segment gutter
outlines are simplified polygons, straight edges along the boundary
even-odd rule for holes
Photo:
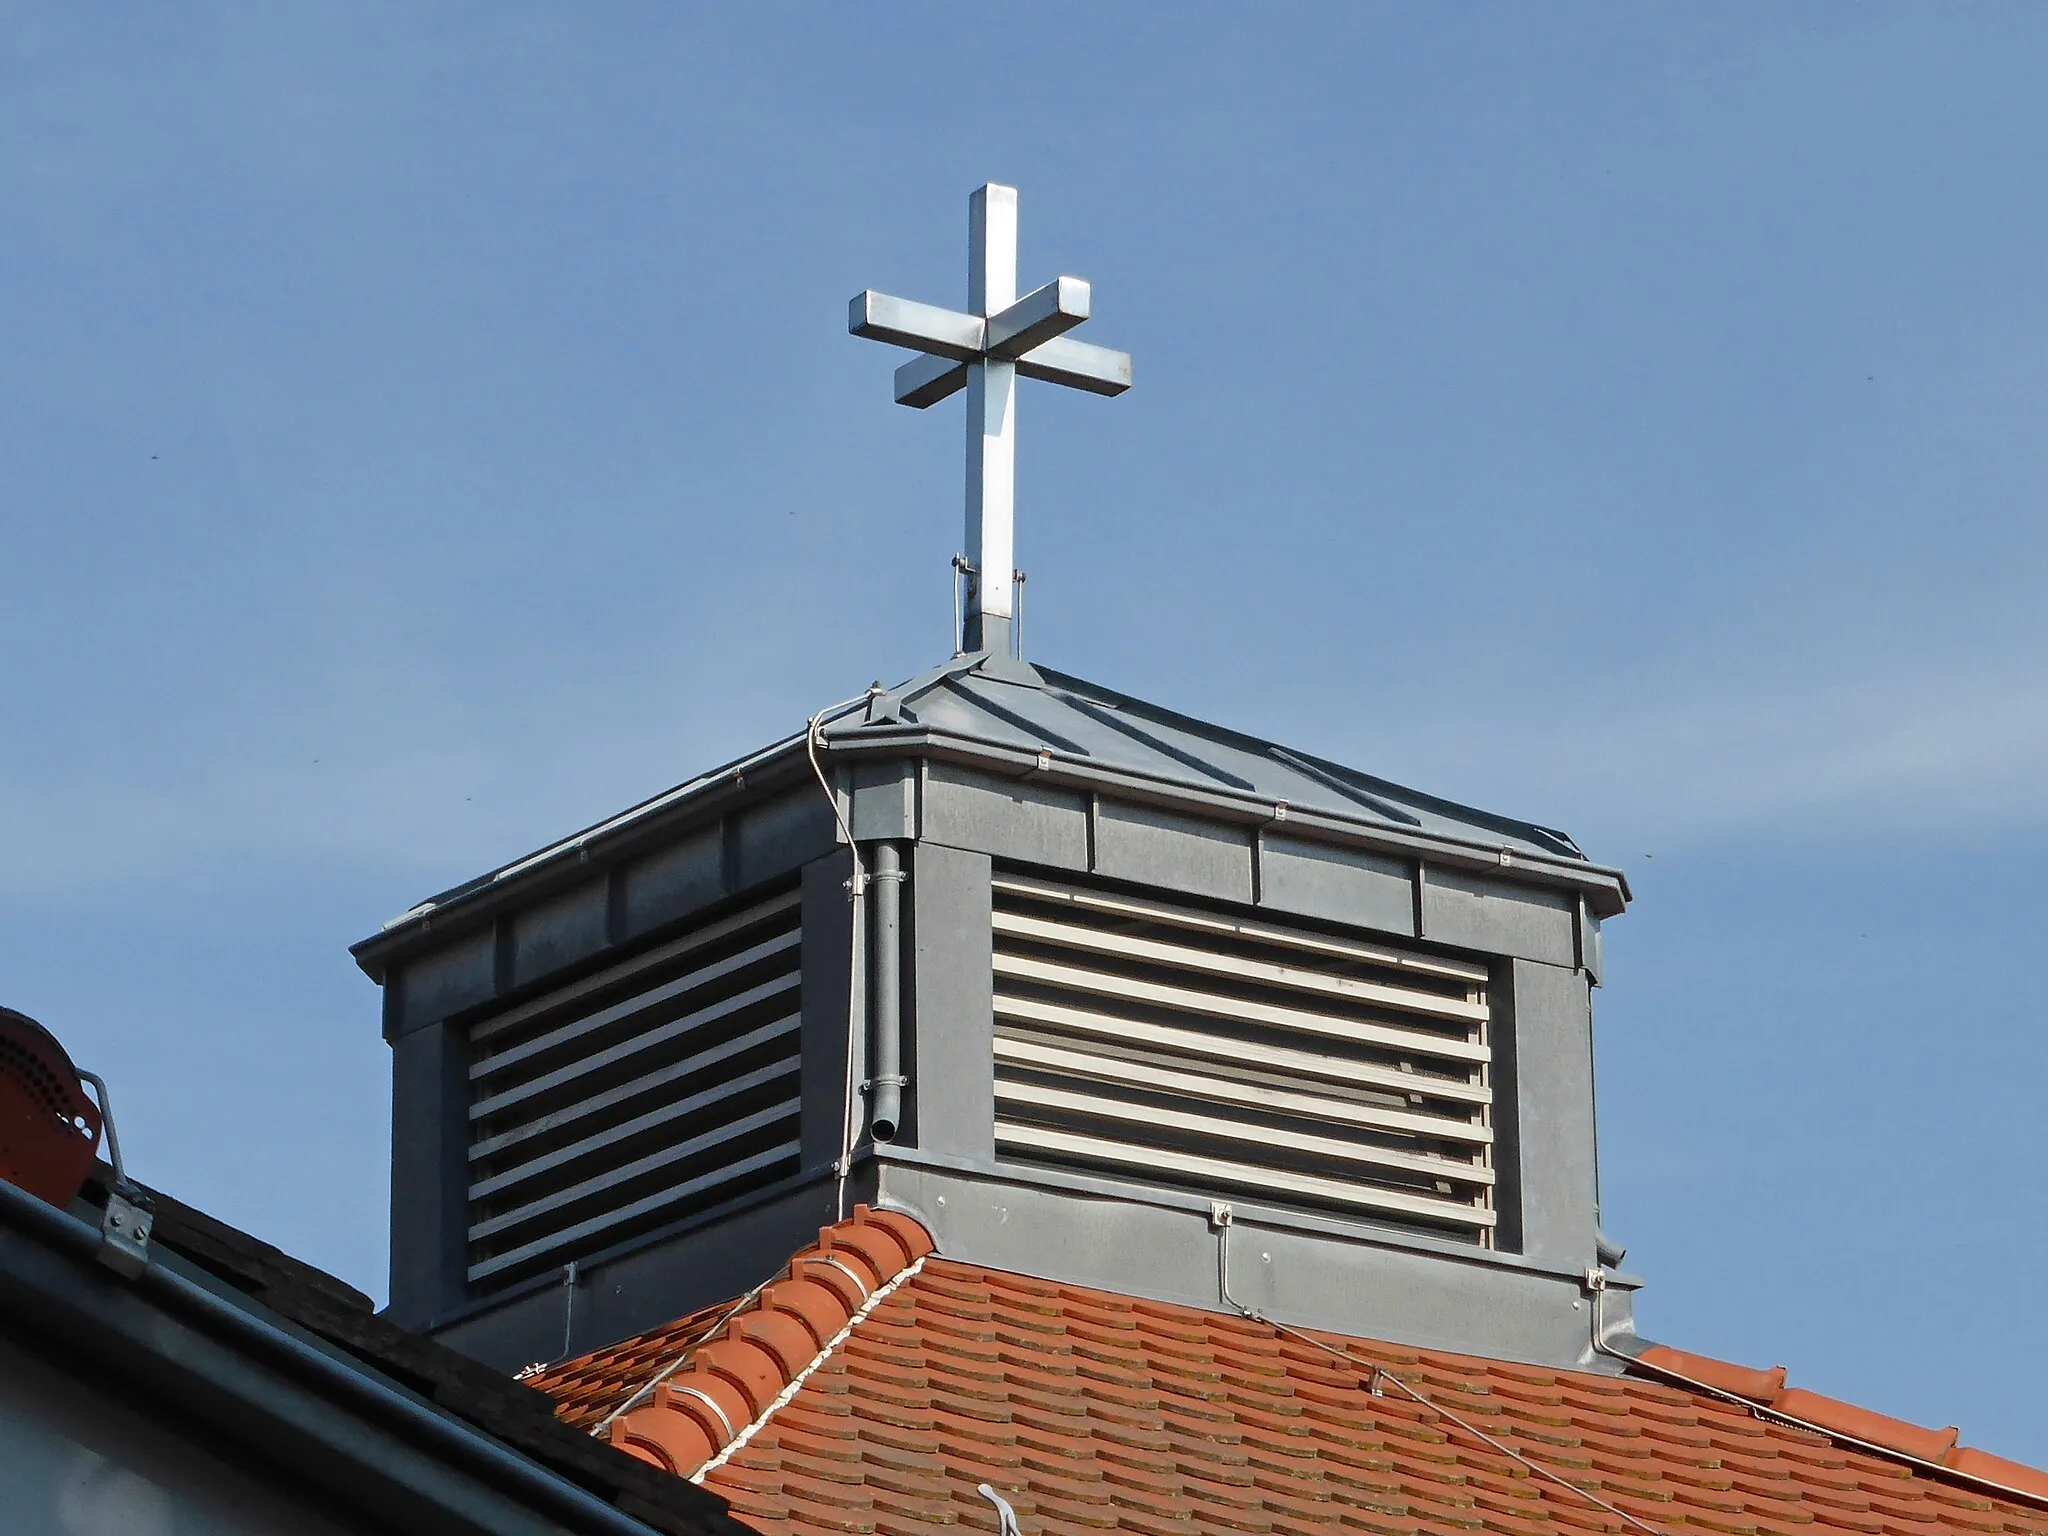
[[[153,1258],[131,1282],[98,1263],[103,1238],[97,1228],[0,1180],[0,1226],[85,1274],[38,1275],[34,1256],[0,1249],[0,1284],[17,1294],[7,1312],[16,1324],[35,1318],[47,1340],[69,1346],[112,1374],[150,1375],[137,1367],[155,1364],[177,1382],[176,1397],[208,1400],[214,1427],[245,1443],[250,1441],[303,1478],[317,1476],[303,1461],[278,1455],[280,1440],[295,1451],[309,1439],[346,1474],[324,1490],[380,1518],[391,1518],[393,1505],[431,1511],[441,1528],[511,1536],[561,1529],[579,1536],[658,1536],[653,1527],[397,1387],[371,1368],[335,1357]],[[294,1408],[288,1397],[304,1395],[354,1421],[352,1435]],[[224,1370],[195,1341],[226,1349],[242,1371]],[[201,1340],[135,1312],[139,1305],[170,1315]],[[406,1450],[437,1463],[428,1476],[404,1465]],[[366,1424],[399,1442],[397,1455],[361,1432]],[[365,1485],[389,1491],[377,1504],[364,1497]],[[20,1305],[22,1291],[35,1306],[32,1314]]]

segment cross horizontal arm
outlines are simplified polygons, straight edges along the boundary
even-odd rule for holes
[[[1023,297],[987,320],[985,347],[990,357],[1015,360],[1087,320],[1090,312],[1091,290],[1087,281],[1063,276]]]
[[[894,396],[896,403],[918,409],[925,409],[948,398],[963,388],[967,380],[967,365],[947,357],[925,354],[900,365],[894,373]]]
[[[850,303],[849,328],[852,335],[969,362],[983,355],[987,322],[979,317],[897,298],[869,290],[857,295]]]
[[[1017,361],[1018,375],[1110,397],[1126,392],[1132,385],[1132,356],[1128,353],[1060,337],[1042,344]]]
[[[1062,338],[1043,343],[1017,361],[1019,375],[1113,398],[1130,389],[1132,381],[1131,354]],[[959,392],[967,383],[967,364],[927,353],[901,365],[894,374],[894,396],[896,403],[918,409],[928,408]]]

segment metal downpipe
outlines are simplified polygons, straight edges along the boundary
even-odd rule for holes
[[[894,1140],[900,1126],[902,1091],[905,1082],[901,1062],[901,927],[902,891],[905,878],[899,844],[884,839],[873,846],[871,921],[869,954],[873,1039],[873,1070],[871,1075],[870,1132],[876,1143]]]

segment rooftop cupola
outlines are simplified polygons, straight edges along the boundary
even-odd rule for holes
[[[1089,314],[1088,286],[1068,277],[1015,297],[1016,193],[990,185],[972,198],[969,309],[952,312],[865,293],[853,302],[853,331],[918,350],[896,375],[897,399],[918,408],[968,393],[967,578],[960,654],[914,679],[822,712],[802,731],[412,909],[354,951],[384,990],[385,1033],[394,1050],[393,1310],[504,1367],[598,1346],[749,1289],[856,1201],[914,1213],[951,1258],[1200,1307],[1241,1302],[1289,1323],[1593,1370],[1591,1285],[1609,1331],[1627,1335],[1633,1286],[1599,1236],[1590,996],[1600,976],[1600,924],[1626,904],[1625,878],[1590,862],[1564,833],[1463,807],[1021,661],[1013,654],[1011,466],[1018,376],[1116,394],[1130,384],[1130,359],[1064,335]]]

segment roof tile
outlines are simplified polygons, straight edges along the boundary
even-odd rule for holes
[[[1784,1386],[1783,1377],[1669,1350],[1646,1353],[1647,1376],[1594,1376],[1319,1334],[1318,1345],[1252,1320],[1044,1282],[943,1260],[907,1217],[862,1209],[803,1253],[750,1307],[713,1309],[535,1377],[572,1423],[606,1425],[614,1444],[687,1476],[750,1425],[757,1431],[702,1479],[764,1536],[995,1536],[995,1510],[974,1489],[984,1479],[1005,1491],[1032,1536],[1116,1530],[1135,1536],[1419,1536],[1483,1530],[1510,1536],[1643,1535],[1591,1501],[1612,1503],[1663,1536],[1962,1536],[2048,1536],[2048,1475],[1956,1445],[1953,1431],[1926,1430]],[[1547,1470],[1543,1477],[1457,1424],[1451,1414]],[[1400,1382],[1371,1391],[1376,1368]]]

